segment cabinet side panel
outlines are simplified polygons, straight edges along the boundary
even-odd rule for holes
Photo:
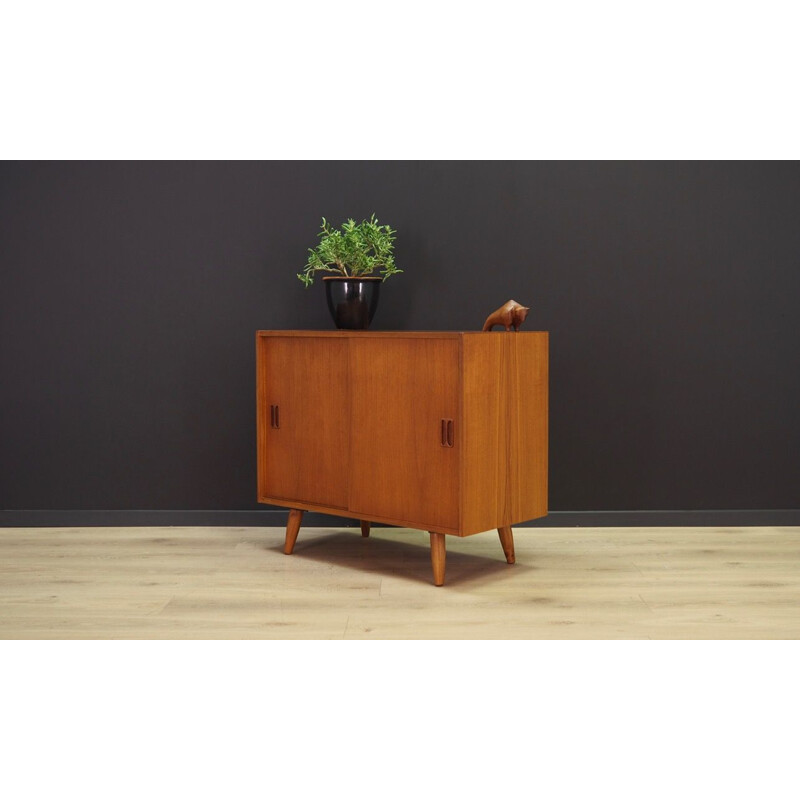
[[[548,360],[549,338],[546,331],[514,336],[509,374],[512,412],[510,416],[512,423],[510,439],[511,446],[512,524],[547,515],[548,477],[548,393],[549,368]]]
[[[488,333],[463,337],[463,390],[464,446],[462,456],[462,529],[464,534],[472,534],[509,524],[512,512],[509,502],[509,470],[507,363],[507,335]]]

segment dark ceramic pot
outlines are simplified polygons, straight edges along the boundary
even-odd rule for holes
[[[331,277],[322,278],[325,285],[328,306],[337,328],[342,329],[368,329],[374,315],[378,303],[380,286],[383,278],[377,277]]]

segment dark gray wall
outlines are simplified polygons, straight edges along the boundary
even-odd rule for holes
[[[800,507],[800,222],[800,163],[277,162],[3,163],[0,170],[0,509],[255,509],[254,331],[259,328],[331,328],[321,283],[306,291],[296,277],[323,215],[336,222],[375,213],[398,230],[397,262],[406,272],[384,283],[375,329],[477,329],[489,311],[511,297],[533,307],[525,327],[551,331],[551,508],[558,510],[613,509],[783,509]]]

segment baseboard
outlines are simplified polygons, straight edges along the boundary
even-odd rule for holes
[[[0,510],[0,527],[125,527],[148,526],[217,526],[222,527],[285,526],[287,511],[282,509],[236,511],[228,510]],[[515,527],[615,527],[800,526],[800,509],[723,509],[719,510],[662,510],[552,511],[547,517],[521,524]],[[317,527],[358,527],[358,520],[309,512],[304,515],[303,525]]]
[[[544,518],[525,523],[517,527],[683,527],[756,526],[800,526],[800,509],[715,509],[713,510],[620,510],[586,511],[554,511]]]

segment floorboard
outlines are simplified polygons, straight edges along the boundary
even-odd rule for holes
[[[515,531],[516,565],[507,565],[496,531],[465,538],[448,537],[446,585],[433,587],[427,532],[373,527],[370,538],[363,538],[358,529],[302,528],[293,555],[283,555],[283,528],[226,527],[102,528],[0,528],[0,639],[795,639],[800,637],[800,527],[688,528],[523,528]]]

